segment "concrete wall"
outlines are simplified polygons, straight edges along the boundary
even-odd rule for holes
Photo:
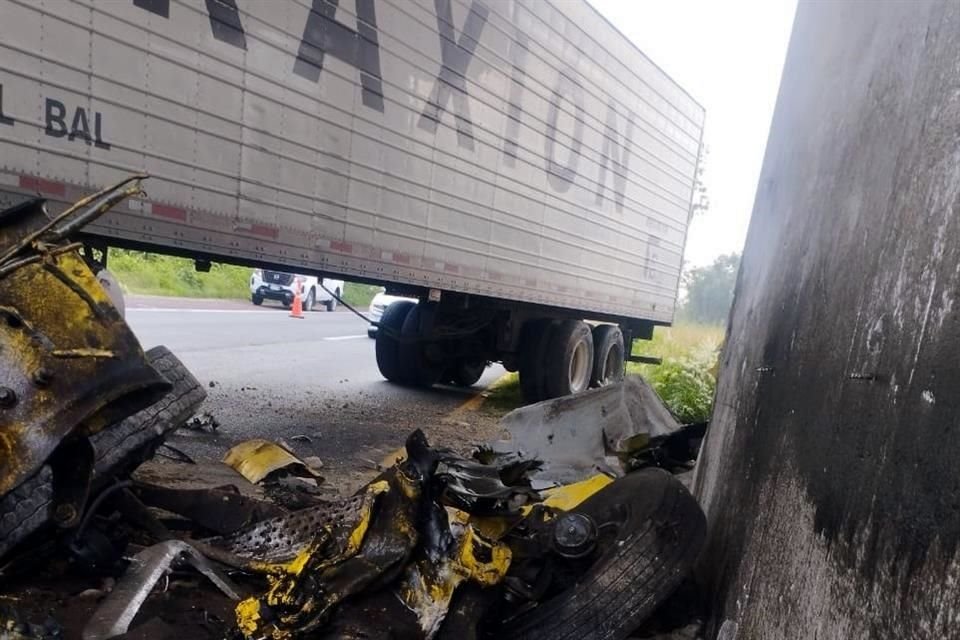
[[[695,487],[709,518],[710,534],[700,569],[714,593],[712,634],[726,618],[739,622],[738,640],[893,638],[960,638],[960,305],[954,306],[960,282],[960,1],[853,2],[801,0],[742,263],[721,371],[714,419],[697,472]]]

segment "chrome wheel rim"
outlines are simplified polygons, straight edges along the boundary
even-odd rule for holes
[[[577,393],[584,390],[588,387],[592,365],[589,352],[588,345],[584,340],[580,340],[575,347],[571,356],[569,370],[569,384],[571,393]]]

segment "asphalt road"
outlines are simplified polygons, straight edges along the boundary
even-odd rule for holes
[[[180,431],[173,444],[199,460],[218,460],[232,444],[248,438],[283,439],[304,456],[320,456],[326,468],[346,482],[362,477],[378,461],[401,445],[407,433],[422,427],[433,443],[465,448],[490,439],[495,432],[495,417],[463,408],[478,404],[470,400],[504,373],[499,366],[490,367],[476,387],[469,389],[441,387],[430,390],[409,389],[387,383],[376,370],[374,342],[366,336],[366,323],[349,311],[307,313],[305,319],[295,319],[279,306],[255,307],[244,303],[129,297],[126,317],[145,349],[162,344],[173,350],[206,388],[208,397],[203,410],[211,412],[221,425],[215,434]],[[309,441],[292,436],[307,435]]]

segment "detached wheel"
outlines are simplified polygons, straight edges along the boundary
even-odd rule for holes
[[[259,306],[263,304],[264,298],[261,296],[257,294],[252,294],[251,296],[251,300],[254,305]]]
[[[597,387],[604,386],[618,382],[623,379],[625,371],[625,351],[624,338],[620,329],[615,325],[604,324],[593,327],[594,358],[592,367],[591,386]]]
[[[420,335],[421,306],[415,305],[404,320],[401,336],[405,341],[401,342],[398,349],[401,376],[406,384],[423,387],[430,387],[440,382],[444,372],[444,365],[441,359],[433,359],[430,354],[431,346],[429,342],[423,341],[415,341]]]
[[[550,337],[546,352],[546,367],[544,373],[545,398],[554,398],[582,392],[589,387],[593,370],[594,352],[592,333],[590,327],[580,320],[564,320],[557,325]]]
[[[509,637],[522,640],[623,640],[671,594],[693,567],[705,539],[706,525],[705,517],[692,495],[670,474],[660,469],[647,469],[618,480],[596,493],[571,512],[588,516],[596,525],[599,532],[592,563],[571,587],[553,596],[508,624]]]
[[[159,346],[147,351],[145,355],[152,366],[173,385],[171,391],[156,403],[95,434],[90,438],[96,451],[93,484],[96,489],[113,477],[124,477],[149,458],[169,433],[184,424],[199,408],[206,396],[205,390],[180,360],[165,347]],[[4,556],[17,544],[50,521],[49,510],[53,499],[52,472],[50,466],[44,465],[31,477],[0,499],[0,557]]]
[[[550,319],[538,319],[526,323],[522,329],[520,348],[519,377],[523,398],[526,403],[535,403],[547,398],[545,386],[545,364],[547,349],[554,329],[557,323]]]
[[[407,316],[417,304],[409,301],[396,301],[389,305],[384,312],[379,322],[379,326],[375,336],[375,350],[378,369],[385,379],[392,382],[403,383],[402,374],[400,366],[399,343],[398,339]]]

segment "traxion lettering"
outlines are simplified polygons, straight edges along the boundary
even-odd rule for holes
[[[326,56],[330,56],[355,68],[359,74],[363,106],[382,113],[385,107],[375,0],[353,0],[356,18],[356,30],[336,19],[340,0],[312,0],[292,70],[295,75],[313,82],[320,82]],[[435,134],[446,110],[450,112],[461,148],[474,150],[475,141],[467,81],[467,74],[491,11],[479,0],[472,0],[459,32],[454,24],[451,0],[434,0],[440,56],[440,66],[418,121],[418,127]],[[557,192],[567,192],[579,174],[584,132],[584,90],[574,71],[566,70],[558,74],[548,101],[543,156],[548,182]],[[598,205],[610,196],[617,209],[622,211],[632,148],[633,114],[626,110],[622,115],[611,99],[607,108],[595,197]],[[508,56],[512,64],[502,145],[503,160],[509,166],[515,166],[522,119],[529,37],[518,29],[511,41]],[[92,136],[88,114],[80,107],[70,115],[62,103],[48,100],[46,111],[47,134],[109,147],[102,139],[102,115],[94,112]],[[247,39],[236,0],[205,0],[212,36],[217,40],[241,49],[247,49]],[[170,0],[132,0],[134,5],[155,15],[170,19]],[[568,145],[558,143],[558,126],[572,110],[572,122]],[[14,124],[2,111],[2,90],[0,86],[0,124]]]

